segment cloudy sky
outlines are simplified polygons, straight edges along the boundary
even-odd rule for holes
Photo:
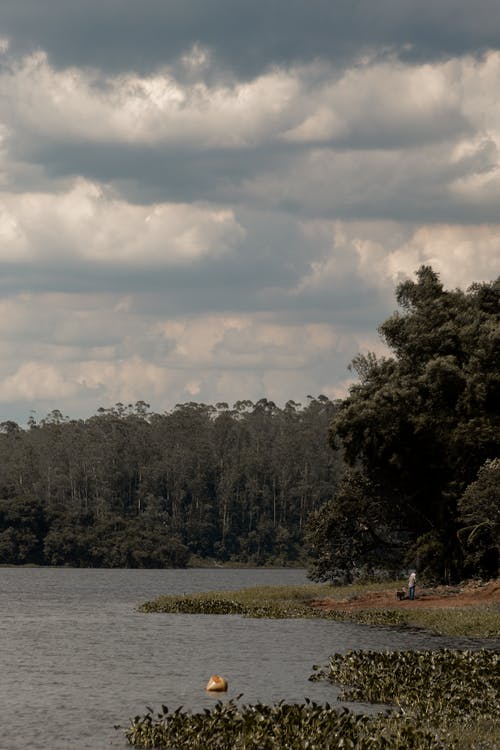
[[[177,403],[271,399],[282,406],[289,398],[304,403],[308,394],[342,398],[353,376],[346,367],[358,351],[385,351],[375,329],[395,309],[394,286],[424,263],[432,265],[446,286],[466,288],[474,281],[489,281],[500,273],[500,2],[493,0],[187,0],[2,0],[0,6],[0,420],[42,418],[54,408],[73,418],[89,416],[102,406],[146,400],[155,411],[170,410]]]

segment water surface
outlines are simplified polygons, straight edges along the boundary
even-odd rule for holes
[[[130,717],[144,713],[147,705],[159,710],[162,704],[196,710],[213,705],[216,698],[203,690],[211,673],[220,673],[230,682],[226,700],[243,694],[242,703],[313,700],[335,702],[337,690],[326,682],[312,683],[307,680],[314,664],[326,664],[330,654],[351,649],[411,649],[451,647],[477,647],[481,642],[466,639],[444,638],[422,633],[316,620],[253,620],[235,616],[144,614],[137,612],[137,605],[160,594],[233,589],[257,585],[303,584],[307,579],[303,570],[282,569],[268,570],[118,570],[31,568],[0,568],[0,670],[1,750],[98,750],[129,747],[115,725],[128,726]]]

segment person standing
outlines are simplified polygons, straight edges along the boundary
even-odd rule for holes
[[[415,593],[416,577],[416,573],[417,572],[413,571],[410,574],[408,583],[408,587],[409,599],[414,601]]]

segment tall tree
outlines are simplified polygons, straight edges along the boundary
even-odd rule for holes
[[[395,528],[399,528],[401,541],[408,536],[417,544],[406,550],[429,576],[448,580],[461,574],[462,557],[457,538],[457,501],[484,461],[499,455],[500,419],[500,280],[487,284],[475,284],[466,291],[445,291],[437,275],[429,266],[422,266],[417,273],[417,281],[406,281],[397,287],[397,300],[401,308],[380,326],[379,331],[392,353],[393,357],[358,356],[352,364],[360,379],[340,407],[332,423],[330,438],[333,447],[341,448],[348,463],[361,469],[377,494],[392,536]]]
[[[458,538],[464,549],[466,571],[486,577],[494,577],[498,575],[500,556],[500,457],[492,460],[487,460],[479,470],[477,480],[468,485],[459,502],[459,520],[462,525],[458,533]]]

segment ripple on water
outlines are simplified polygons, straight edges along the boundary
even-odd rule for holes
[[[127,748],[123,735],[112,728],[117,723],[126,727],[131,716],[144,713],[146,705],[159,708],[162,703],[174,708],[181,706],[194,710],[213,706],[216,699],[229,700],[243,693],[242,703],[310,700],[334,703],[337,689],[326,682],[308,682],[314,664],[326,664],[330,654],[351,649],[419,649],[449,647],[477,647],[482,644],[466,639],[441,638],[420,632],[410,632],[317,620],[252,620],[234,616],[147,615],[136,612],[135,606],[160,594],[233,589],[255,585],[305,584],[304,570],[209,570],[159,571],[44,569],[3,568],[0,577],[0,591],[3,613],[0,623],[1,660],[0,703],[4,720],[0,746],[6,750],[101,750],[105,747]],[[219,673],[229,680],[229,692],[223,696],[206,693],[204,689],[210,674]]]

